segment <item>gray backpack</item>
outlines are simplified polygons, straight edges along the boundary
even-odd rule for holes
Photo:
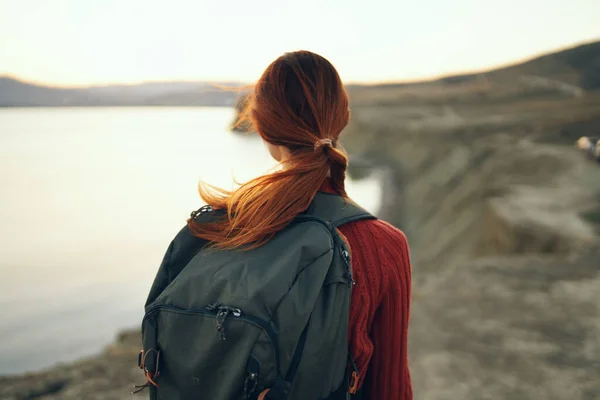
[[[171,243],[149,294],[142,323],[143,347],[138,363],[148,381],[138,388],[150,387],[150,399],[185,400],[197,399],[218,400],[301,400],[348,399],[356,386],[356,369],[348,352],[348,329],[351,288],[353,283],[349,249],[336,228],[351,221],[374,218],[371,214],[339,196],[318,192],[309,209],[262,247],[246,251],[216,250],[206,246],[206,242],[193,236],[186,226]],[[207,206],[191,214],[199,224],[221,214]]]

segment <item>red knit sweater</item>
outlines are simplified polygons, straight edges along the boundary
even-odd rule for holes
[[[363,220],[344,225],[339,229],[348,241],[351,250],[353,275],[356,282],[352,294],[349,330],[350,349],[360,374],[360,380],[366,400],[412,400],[412,389],[407,357],[407,341],[411,292],[411,268],[408,242],[402,231],[381,220]],[[335,193],[329,182],[325,182],[320,191]]]

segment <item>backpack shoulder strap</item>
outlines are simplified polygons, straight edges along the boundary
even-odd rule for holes
[[[377,219],[373,215],[359,206],[350,199],[346,199],[338,195],[321,192],[317,192],[310,206],[307,210],[304,215],[315,217],[328,221],[336,228],[348,223],[360,220],[371,219]]]

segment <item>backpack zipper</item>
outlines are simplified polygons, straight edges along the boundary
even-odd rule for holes
[[[261,319],[244,314],[241,309],[228,306],[217,303],[206,305],[203,309],[184,309],[171,305],[157,305],[149,307],[142,320],[142,329],[146,320],[152,313],[162,309],[171,312],[190,315],[202,315],[208,317],[215,318],[217,323],[217,330],[220,332],[222,341],[224,336],[224,327],[219,331],[219,320],[218,316],[221,312],[226,313],[220,318],[224,318],[221,323],[223,326],[226,319],[231,318],[247,322],[259,327],[267,334],[272,345],[275,357],[275,366],[277,377],[280,374],[279,351],[277,344],[277,336],[269,323]]]
[[[226,306],[221,305],[217,303],[216,304],[212,304],[205,307],[208,311],[216,311],[216,327],[221,336],[221,340],[226,340],[226,334],[224,325],[226,320],[230,314],[236,317],[241,317],[241,310],[237,308]]]

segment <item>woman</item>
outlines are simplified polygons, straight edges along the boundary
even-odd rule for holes
[[[218,249],[235,250],[257,249],[272,240],[298,216],[308,209],[318,192],[333,194],[347,198],[344,181],[348,158],[338,145],[339,136],[348,123],[350,115],[348,98],[337,71],[326,59],[307,50],[284,54],[269,66],[255,86],[240,123],[249,122],[264,141],[272,156],[281,163],[281,169],[271,174],[259,177],[231,192],[200,185],[201,198],[214,210],[227,210],[226,217],[212,222],[198,223],[194,215],[188,222],[189,232]],[[402,400],[413,399],[407,359],[407,340],[411,291],[411,270],[407,240],[402,232],[385,222],[374,219],[364,219],[339,226],[339,230],[349,246],[352,257],[352,273],[355,284],[351,294],[348,333],[350,355],[356,369],[354,388],[359,387],[361,396],[368,399]],[[164,273],[164,280],[160,271],[147,303],[151,305],[172,278],[173,272]],[[229,307],[217,315],[217,326],[223,340],[228,340],[224,322],[236,310]],[[148,381],[155,386],[160,385],[158,368],[146,365],[142,357],[141,366],[145,368]],[[161,344],[145,343],[146,353],[151,353]],[[178,257],[176,248],[170,249],[166,260]],[[244,391],[252,392],[253,381],[247,379]],[[232,282],[221,282],[226,291]],[[269,398],[264,391],[258,398]]]
[[[193,232],[198,236],[212,241],[223,247],[235,247],[262,242],[284,227],[299,213],[306,209],[318,190],[346,196],[344,181],[348,158],[337,146],[339,136],[348,123],[350,115],[348,98],[336,69],[323,57],[307,51],[299,51],[282,55],[268,67],[256,85],[254,93],[248,104],[246,117],[265,142],[271,154],[289,172],[276,180],[271,176],[263,176],[230,195],[201,190],[202,198],[215,208],[237,209],[243,198],[248,206],[227,224],[208,227],[191,225]],[[349,243],[353,257],[352,267],[356,283],[352,298],[349,332],[352,354],[362,377],[367,377],[358,384],[365,385],[365,393],[369,399],[412,399],[411,384],[407,360],[407,342],[411,281],[411,270],[407,240],[401,231],[380,220],[364,220],[345,225],[339,228]],[[299,197],[289,190],[293,185],[305,188]],[[228,235],[235,226],[240,234]],[[254,230],[253,226],[262,226],[262,230]],[[266,216],[263,207],[271,210]],[[255,202],[246,199],[257,197]]]

